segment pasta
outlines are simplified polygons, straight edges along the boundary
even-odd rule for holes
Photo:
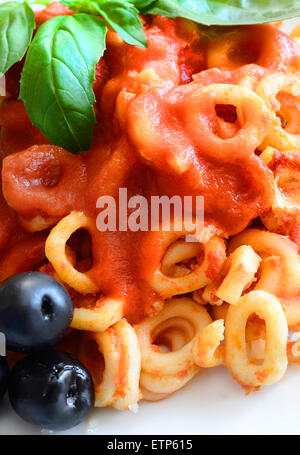
[[[298,32],[288,37],[275,24],[235,27],[227,30],[197,26],[188,21],[154,16],[143,19],[148,49],[127,45],[112,31],[108,32],[106,52],[96,67],[96,79],[94,83],[96,123],[91,149],[75,156],[48,142],[28,120],[22,101],[9,94],[0,107],[2,177],[0,243],[0,280],[23,271],[37,270],[52,275],[66,287],[74,302],[74,314],[71,326],[79,345],[77,354],[93,375],[97,407],[111,406],[120,410],[129,409],[141,400],[159,401],[180,389],[205,368],[226,367],[237,382],[248,392],[277,382],[284,376],[289,362],[300,364],[300,340],[289,340],[288,330],[300,331],[300,52]],[[176,218],[184,209],[170,211],[170,228],[166,230],[162,220],[151,230],[151,199],[198,197],[204,197],[204,220],[200,230],[195,206],[191,207],[187,224],[178,228]],[[105,205],[107,228],[110,222],[116,229],[98,229],[97,215]],[[36,14],[39,24],[48,19],[47,9]],[[121,190],[125,190],[127,197],[136,197],[125,207]],[[138,227],[134,230],[127,229],[127,219],[134,220]],[[19,80],[19,74],[7,76]]]
[[[291,150],[299,148],[299,140],[300,138],[298,134],[292,134],[288,132],[288,117],[285,112],[284,118],[287,123],[283,129],[280,119],[278,115],[284,105],[276,98],[279,93],[286,93],[292,95],[297,100],[300,94],[300,86],[298,76],[293,74],[292,75],[281,73],[269,75],[262,79],[258,85],[257,84],[256,92],[273,111],[273,118],[272,125],[267,136],[261,146],[264,147],[268,145],[276,147],[279,150]]]
[[[96,406],[101,407],[111,405],[118,409],[123,410],[136,403],[139,399],[140,353],[136,335],[134,329],[125,320],[121,320],[114,325],[103,332],[86,335],[96,342],[98,350],[103,354],[105,367],[103,371],[98,371],[94,374],[102,377],[98,384],[96,377],[94,380],[96,395]],[[97,371],[101,368],[100,361],[97,365]],[[85,340],[83,339],[83,345],[81,349],[84,350]]]
[[[232,239],[229,245],[229,251],[245,243],[251,246],[263,259],[261,263],[259,278],[255,284],[253,290],[264,290],[280,298],[285,310],[287,320],[290,327],[295,327],[299,324],[298,307],[297,302],[299,298],[299,292],[300,288],[299,281],[299,275],[300,271],[299,264],[300,259],[296,245],[284,236],[274,233],[254,229],[250,229],[238,235]]]
[[[152,285],[155,291],[165,298],[169,298],[175,295],[183,294],[204,287],[210,280],[209,275],[207,272],[210,266],[210,260],[216,261],[216,256],[219,256],[217,267],[221,268],[223,260],[225,259],[225,245],[223,240],[213,236],[208,242],[203,244],[203,250],[204,257],[199,265],[195,263],[192,270],[190,270],[181,268],[180,274],[176,264],[188,259],[199,256],[201,251],[201,243],[190,243],[178,241],[176,243],[176,238],[182,236],[183,232],[165,233],[163,242],[166,252],[161,261],[161,267],[155,271],[154,276],[152,281]],[[175,270],[172,270],[172,266],[177,267]]]
[[[74,308],[74,313],[71,325],[74,328],[80,330],[85,330],[93,332],[103,332],[112,325],[122,319],[123,315],[123,302],[119,300],[108,298],[103,298],[96,301],[95,302],[94,306],[88,308],[83,306]]]
[[[272,384],[281,379],[285,372],[287,367],[287,356],[286,351],[288,331],[287,322],[280,302],[273,296],[263,291],[253,291],[242,297],[236,307],[231,305],[229,308],[226,320],[225,353],[225,361],[233,376],[242,384],[250,388],[260,387],[263,384]],[[254,312],[264,319],[266,324],[266,343],[263,363],[259,365],[249,362],[247,354],[245,336],[245,328],[248,318]]]
[[[181,387],[189,379],[193,376],[197,369],[193,359],[193,346],[201,332],[211,321],[211,319],[206,310],[201,306],[196,305],[191,299],[183,298],[181,299],[173,299],[165,304],[163,309],[158,316],[147,319],[136,326],[142,357],[141,383],[146,389],[155,393],[171,393]],[[182,322],[181,320],[189,322],[193,332],[190,341],[186,343],[179,349],[167,353],[163,353],[158,346],[152,343],[157,338],[165,331],[170,329],[173,323],[175,327],[180,330]],[[187,341],[191,337],[187,337]]]
[[[214,305],[214,300],[215,296],[219,301],[229,303],[233,305],[237,304],[244,291],[248,288],[255,279],[255,274],[257,273],[261,259],[249,245],[242,245],[233,252],[228,258],[222,272],[225,276],[223,280],[220,284],[212,283],[209,285],[209,289],[205,289],[202,297],[206,296],[208,302]]]
[[[66,254],[66,245],[67,241],[74,232],[81,228],[88,228],[94,225],[92,221],[85,216],[83,212],[72,212],[72,213],[59,222],[53,229],[47,239],[45,246],[45,254],[55,269],[61,279],[74,289],[84,294],[97,292],[99,290],[97,286],[87,274],[77,271]]]

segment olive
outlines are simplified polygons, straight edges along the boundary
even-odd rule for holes
[[[91,376],[84,366],[73,356],[61,351],[48,350],[35,353],[26,357],[16,363],[11,372],[9,387],[9,398],[12,406],[20,417],[29,422],[37,425],[45,429],[58,431],[68,429],[78,424],[85,419],[93,408],[95,400],[93,382]]]
[[[9,376],[9,371],[8,364],[6,358],[7,357],[1,356],[0,359],[0,400],[2,399],[6,391],[8,386]]]
[[[3,332],[6,338],[6,348],[16,352],[27,353],[50,348],[59,341],[70,324],[73,314],[73,305],[70,297],[65,288],[52,277],[46,274],[38,272],[29,272],[15,275],[7,279],[0,284],[0,332]]]

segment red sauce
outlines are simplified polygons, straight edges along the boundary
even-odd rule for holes
[[[14,252],[19,250],[21,240],[24,250],[44,243],[43,234],[24,234],[18,224],[15,211],[27,218],[39,214],[52,217],[62,217],[74,210],[82,210],[96,220],[96,200],[102,195],[111,195],[117,198],[120,186],[128,188],[128,196],[137,194],[145,196],[149,201],[151,195],[200,195],[205,197],[205,222],[217,227],[225,238],[244,229],[269,206],[273,191],[271,170],[257,157],[251,144],[240,142],[237,147],[217,155],[208,144],[195,106],[191,107],[192,94],[203,86],[214,83],[236,83],[246,74],[250,74],[258,80],[270,71],[298,65],[299,55],[294,42],[276,28],[269,25],[225,29],[207,29],[183,20],[154,17],[145,19],[145,32],[148,43],[148,49],[125,45],[115,33],[109,32],[105,54],[96,67],[95,91],[97,120],[91,150],[86,154],[73,155],[57,147],[51,146],[39,130],[31,125],[22,102],[16,99],[16,77],[11,75],[12,95],[0,108],[1,154],[3,161],[2,180],[4,198],[0,197],[1,224],[0,233],[0,247],[4,248],[8,236],[14,231],[18,233],[0,262],[0,278],[26,269],[39,259],[40,250],[35,253],[35,261],[18,261]],[[126,317],[134,323],[154,311],[153,304],[159,299],[147,282],[159,264],[162,253],[162,235],[158,232],[111,232],[102,233],[96,230],[92,233],[93,265],[90,273],[98,283],[103,295],[120,296],[126,299]],[[231,46],[226,59],[232,63],[223,69],[208,69],[208,59],[213,49],[222,47],[229,41]],[[52,4],[36,16],[38,25],[56,15],[71,14],[62,4]],[[210,120],[210,126],[217,122],[218,116],[233,124],[237,121],[234,106],[221,105]],[[145,70],[155,71],[159,85],[146,88],[151,82],[146,73],[138,79],[138,74]],[[239,56],[231,50],[242,44]],[[195,121],[187,121],[186,114],[189,110]],[[261,128],[267,128],[267,119],[261,119]],[[248,156],[241,153],[246,146],[249,150]],[[245,47],[249,50],[244,59],[242,51]],[[250,65],[237,68],[241,63]],[[260,53],[257,48],[262,44]]]

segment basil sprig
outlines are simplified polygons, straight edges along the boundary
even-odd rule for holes
[[[146,39],[142,29],[143,27],[138,15],[139,11],[131,2],[122,0],[96,0],[92,1],[86,0],[64,0],[60,1],[72,10],[76,12],[82,12],[102,16],[106,22],[110,25],[112,29],[119,33],[123,40],[130,45],[135,45],[141,47],[146,47],[147,45]]]
[[[93,106],[95,98],[92,86],[95,74],[95,66],[104,53],[105,45],[106,27],[104,21],[92,15],[82,14],[77,14],[70,16],[57,16],[44,23],[39,29],[29,49],[22,73],[20,97],[24,102],[27,112],[32,123],[39,128],[48,139],[55,145],[59,145],[73,153],[86,150],[90,147],[94,125],[96,120]]]
[[[294,17],[300,15],[300,0],[198,0],[134,0],[134,4],[142,14],[148,14],[164,16],[172,18],[180,17],[189,19],[195,22],[207,25],[220,25],[224,26],[231,25],[238,25],[255,24],[282,20]]]
[[[16,2],[9,2],[0,5],[0,76],[4,74],[13,64],[21,60],[23,57],[31,40],[35,25],[34,14],[27,2],[22,3]]]

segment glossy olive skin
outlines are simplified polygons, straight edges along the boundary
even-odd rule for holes
[[[95,400],[93,382],[89,373],[85,368],[73,355],[60,351],[49,350],[33,354],[21,360],[12,368],[9,385],[9,397],[11,404],[19,416],[25,420],[45,429],[59,431],[68,429],[82,422],[93,409]]]
[[[8,386],[9,376],[9,371],[8,364],[5,356],[0,356],[0,402],[3,397],[6,391]]]
[[[50,348],[59,341],[70,324],[73,316],[73,305],[70,297],[64,287],[49,275],[38,272],[28,272],[19,274],[11,277],[4,281],[0,285],[0,332],[4,332],[6,339],[6,348],[16,352],[29,353],[44,349]]]

